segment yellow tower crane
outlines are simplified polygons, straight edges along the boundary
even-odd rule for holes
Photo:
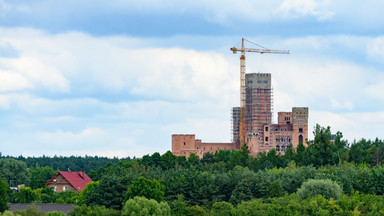
[[[240,145],[242,145],[245,141],[245,102],[246,98],[245,91],[245,83],[246,63],[245,52],[251,52],[263,54],[265,53],[280,54],[289,54],[289,50],[274,50],[268,49],[250,41],[244,38],[242,38],[241,50],[233,46],[230,50],[236,55],[237,51],[241,52],[240,61],[240,124],[239,129],[240,129],[239,133],[240,139]],[[255,45],[261,47],[261,49],[249,48],[245,48],[244,45],[244,41],[246,41]]]

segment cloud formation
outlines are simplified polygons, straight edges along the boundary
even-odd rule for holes
[[[52,4],[38,0],[33,2],[0,0],[0,104],[2,153],[14,155],[71,155],[140,156],[157,151],[163,153],[171,148],[171,133],[195,133],[197,137],[206,141],[230,142],[230,107],[239,105],[239,55],[233,55],[228,47],[238,46],[242,36],[271,49],[290,49],[291,55],[247,55],[247,72],[272,72],[275,111],[288,111],[294,106],[308,106],[310,110],[310,129],[317,123],[342,131],[348,140],[379,137],[384,127],[382,123],[384,100],[383,41],[381,2],[366,2],[363,7],[358,1],[296,0],[251,1],[200,1],[186,2],[170,0],[164,1],[69,1]]]

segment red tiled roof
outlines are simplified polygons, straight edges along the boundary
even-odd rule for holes
[[[83,172],[74,172],[70,171],[66,172],[60,171],[58,174],[62,175],[72,186],[76,191],[82,191],[89,182],[93,182],[92,181],[88,176],[88,175]]]

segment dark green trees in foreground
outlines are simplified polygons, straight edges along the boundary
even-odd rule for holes
[[[9,190],[9,187],[7,183],[1,180],[0,181],[0,213],[3,212],[8,209],[8,198],[7,194]]]

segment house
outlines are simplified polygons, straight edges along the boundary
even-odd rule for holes
[[[46,187],[53,187],[53,188],[55,192],[72,191],[82,191],[88,183],[93,181],[87,176],[87,174],[83,171],[77,172],[73,172],[69,170],[69,171],[65,172],[61,171],[59,172],[47,182]]]

